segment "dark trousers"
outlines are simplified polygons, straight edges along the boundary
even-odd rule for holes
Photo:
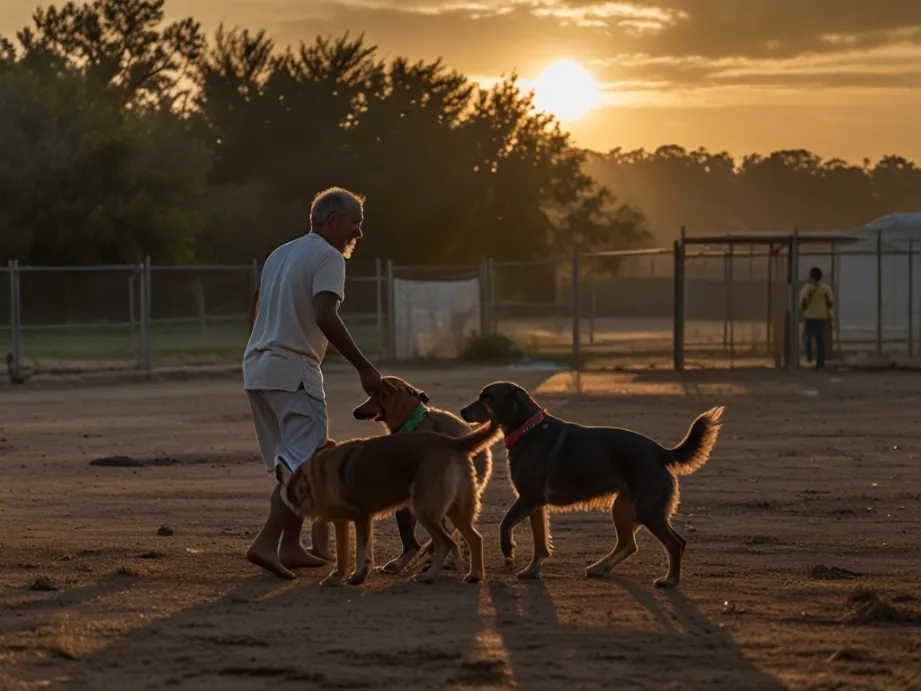
[[[804,330],[805,350],[808,362],[813,362],[813,354],[815,354],[816,369],[824,367],[826,358],[826,337],[828,326],[828,320],[819,318],[805,318]],[[813,351],[813,342],[815,345],[815,351]]]

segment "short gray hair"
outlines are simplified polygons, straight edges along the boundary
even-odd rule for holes
[[[347,214],[351,205],[356,204],[360,207],[363,206],[365,200],[363,196],[339,187],[332,187],[318,193],[314,198],[310,208],[310,218],[311,230],[323,226],[330,214],[335,213]]]

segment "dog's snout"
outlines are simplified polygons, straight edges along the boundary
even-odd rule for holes
[[[464,421],[470,423],[480,423],[489,421],[489,417],[486,412],[484,407],[481,402],[477,401],[467,406],[461,410],[461,416]]]

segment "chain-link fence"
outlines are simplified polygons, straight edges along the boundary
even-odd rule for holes
[[[572,261],[567,258],[553,258],[518,262],[486,262],[486,314],[491,332],[509,337],[532,359],[570,362],[572,357],[572,306],[571,289],[568,284],[572,279]]]
[[[13,337],[16,330],[13,325],[15,304],[13,283],[15,279],[12,261],[8,267],[0,267],[0,351],[6,359],[8,353],[11,360],[15,358],[14,350],[19,348],[14,348]]]
[[[0,269],[0,342],[10,378],[20,373],[27,378],[36,375],[135,370],[237,363],[242,357],[248,335],[249,313],[260,270],[257,264],[234,266],[153,266],[148,261],[138,266],[45,267],[19,266],[15,261]],[[381,306],[385,292],[382,276],[348,276],[346,283],[346,298],[341,313],[357,342],[370,357],[382,357]]]
[[[518,262],[480,261],[477,265],[417,267],[375,261],[372,275],[349,275],[341,314],[362,350],[377,361],[458,357],[474,334],[504,335],[515,342],[528,358],[588,369],[634,366],[676,367],[799,366],[803,353],[800,294],[811,268],[819,267],[837,299],[828,335],[830,361],[866,357],[890,360],[916,356],[921,338],[918,298],[921,294],[921,259],[912,239],[879,234],[859,238],[831,239],[796,232],[766,236],[687,238],[668,249],[587,253],[574,251],[570,256]],[[11,373],[57,373],[238,363],[246,345],[250,304],[259,278],[259,266],[157,266],[27,267],[13,261],[0,269],[0,343]]]
[[[140,343],[132,328],[133,314],[137,308],[139,297],[137,290],[141,267],[126,265],[90,267],[15,267],[13,285],[15,290],[16,336],[18,347],[14,349],[21,370],[56,374],[80,372],[89,368],[97,370],[117,370],[137,367]]]

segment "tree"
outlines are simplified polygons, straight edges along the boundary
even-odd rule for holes
[[[68,2],[58,9],[55,5],[36,9],[33,15],[33,26],[22,29],[17,35],[24,57],[41,60],[56,67],[65,67],[82,71],[87,77],[112,88],[124,102],[169,109],[188,95],[188,87],[183,82],[204,48],[204,40],[198,23],[188,18],[164,25],[164,0],[94,0],[83,4]]]
[[[158,262],[187,262],[194,258],[208,158],[206,151],[167,113],[126,111],[109,89],[76,70],[38,70],[24,63],[0,71],[0,203],[0,254],[35,264],[77,264],[139,262],[146,253]]]

